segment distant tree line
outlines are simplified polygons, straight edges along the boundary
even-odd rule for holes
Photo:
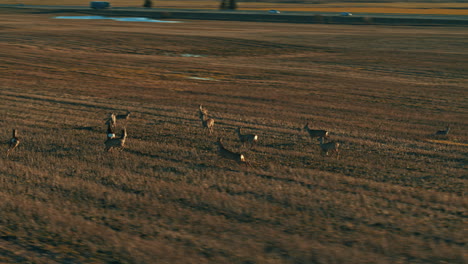
[[[237,9],[237,0],[221,0],[220,9],[226,10],[233,10]],[[153,5],[153,1],[151,0],[144,0],[144,2],[143,7],[147,8],[151,8]]]
[[[147,8],[151,8],[152,6],[152,0],[145,0],[143,6],[143,7]]]
[[[237,4],[236,0],[221,0],[220,9],[228,9],[233,10],[237,9]]]

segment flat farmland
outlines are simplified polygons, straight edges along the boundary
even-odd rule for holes
[[[465,27],[417,27],[401,26],[296,24],[206,21],[180,21],[176,23],[147,23],[94,20],[52,19],[66,14],[0,9],[0,139],[6,143],[17,128],[21,144],[6,157],[7,144],[3,144],[0,161],[0,263],[385,263],[467,263],[467,190],[468,122],[467,99],[468,39]],[[122,114],[131,111],[128,121],[118,120],[117,137],[124,126],[129,134],[123,151],[104,152],[105,120],[111,112]],[[340,156],[321,156],[318,139],[312,139],[303,128],[307,122],[311,128],[330,130],[330,139],[340,143]],[[225,147],[244,154],[251,166],[218,157],[217,138],[223,138]],[[202,103],[216,123],[213,136],[203,129],[197,112]],[[253,148],[242,146],[235,131],[237,127],[258,135],[260,140]],[[447,136],[434,136],[435,132],[451,126]]]

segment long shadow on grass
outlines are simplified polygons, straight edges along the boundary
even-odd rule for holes
[[[124,151],[135,155],[138,156],[147,157],[169,161],[176,163],[181,163],[186,165],[190,165],[190,163],[188,162],[184,162],[184,161],[172,158],[168,158],[168,157],[156,154],[151,154],[129,149],[124,149]]]
[[[214,167],[208,164],[203,163],[199,163],[180,160],[182,159],[169,158],[166,156],[155,154],[144,153],[139,151],[129,149],[125,149],[124,151],[135,155],[143,157],[147,157],[171,162],[184,165],[188,168],[192,168],[193,169],[195,168],[199,170],[205,168],[216,168],[221,169],[225,171],[236,172],[240,172],[240,170],[236,170],[229,167],[223,166],[221,167],[219,163],[218,165]],[[177,168],[167,166],[163,168],[164,171],[168,171],[180,174],[184,174],[184,172],[180,172]]]
[[[41,98],[32,96],[22,95],[17,95],[6,94],[9,96],[30,100],[43,101],[53,103],[69,105],[84,107],[92,108],[103,109],[107,111],[112,111],[115,109],[111,107],[100,106],[89,103],[77,102],[66,101],[48,98]]]

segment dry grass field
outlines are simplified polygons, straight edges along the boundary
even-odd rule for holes
[[[467,263],[467,188],[468,122],[467,100],[468,38],[464,27],[439,27],[367,26],[200,21],[183,21],[179,23],[136,23],[105,20],[53,20],[54,15],[0,9],[0,138],[3,143],[0,164],[0,263],[322,263]],[[129,120],[117,124],[127,128],[128,137],[124,151],[103,152],[106,133],[105,119],[111,112],[124,113],[128,110],[132,113]],[[322,157],[317,139],[312,140],[302,128],[308,121],[312,128],[330,130],[330,139],[341,143],[341,157]],[[221,136],[227,148],[244,153],[251,167],[218,157],[216,141]],[[239,126],[259,136],[260,142],[251,149],[241,146],[234,129]],[[198,105],[202,103],[216,121],[214,136],[203,130],[198,115]],[[18,129],[21,144],[6,158],[7,143],[13,128]],[[447,125],[451,127],[449,136],[432,136]]]

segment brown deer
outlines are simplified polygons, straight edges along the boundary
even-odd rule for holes
[[[204,108],[203,107],[201,103],[199,106],[199,108],[200,112],[207,116],[208,116],[208,110]]]
[[[340,143],[332,141],[333,142],[323,143],[324,137],[321,137],[317,139],[320,143],[320,146],[322,155],[328,156],[329,151],[330,152],[333,152],[337,154],[337,157],[339,157],[339,151]]]
[[[246,160],[244,155],[242,154],[231,151],[225,148],[222,142],[222,138],[218,138],[217,144],[218,144],[219,155],[224,158],[227,159],[229,159],[235,161],[239,163],[248,164],[248,163]]]
[[[446,136],[448,135],[450,130],[450,126],[448,125],[445,130],[440,130],[435,133],[436,136]]]
[[[241,141],[244,146],[245,143],[249,143],[251,148],[258,142],[258,135],[254,134],[242,134],[241,126],[240,128],[239,126],[236,130],[237,133],[240,141]]]
[[[112,139],[116,137],[115,130],[115,126],[110,124],[109,122],[107,130],[107,139]]]
[[[105,142],[105,151],[110,151],[113,149],[119,149],[120,151],[124,148],[127,136],[126,130],[125,127],[122,131],[122,134],[120,138],[108,138]]]
[[[329,136],[329,132],[325,130],[314,130],[309,128],[309,123],[307,123],[304,127],[304,128],[309,134],[312,139],[321,137],[328,138]]]
[[[111,113],[108,118],[104,119],[106,120],[105,124],[108,125],[110,125],[114,127],[116,126],[116,117],[115,113]]]
[[[6,156],[9,157],[10,153],[20,144],[20,140],[17,135],[17,131],[18,130],[14,129],[12,131],[12,138],[8,141],[9,145]]]
[[[201,104],[199,107],[199,116],[202,122],[202,124],[203,128],[208,129],[210,134],[214,133],[213,132],[215,120],[211,118],[208,118],[208,112],[205,108],[204,110]]]

